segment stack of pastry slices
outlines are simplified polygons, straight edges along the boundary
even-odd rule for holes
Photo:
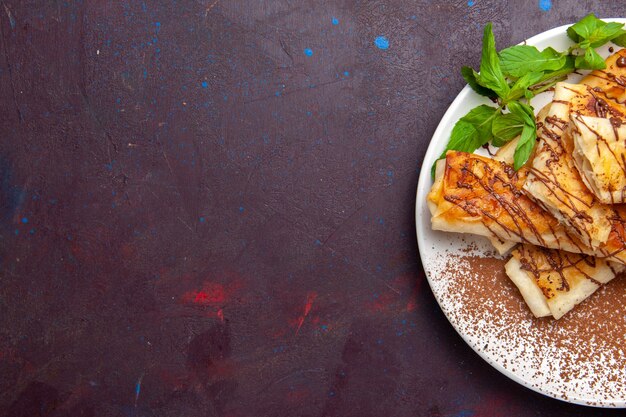
[[[500,254],[512,253],[505,267],[507,274],[518,288],[533,314],[538,317],[550,316],[559,319],[626,268],[626,103],[626,48],[606,59],[606,69],[591,72],[579,84],[557,83],[552,101],[537,114],[537,142],[534,153],[526,165],[517,171],[511,166],[516,140],[499,149],[493,158],[451,150],[437,163],[435,180],[428,197],[433,230],[471,233],[488,237]]]

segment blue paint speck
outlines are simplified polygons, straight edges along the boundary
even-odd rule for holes
[[[462,410],[454,417],[470,417],[474,416],[475,412],[473,410],[469,410],[465,409],[467,410]]]
[[[16,229],[15,228],[14,233],[16,236],[19,235],[19,231],[20,230]]]
[[[473,0],[468,0],[467,5],[470,6],[470,7],[475,5],[475,1]]]
[[[416,15],[412,15],[411,18],[411,20],[416,20],[417,18],[417,16]]]
[[[312,116],[312,112],[311,111],[307,111],[306,114],[308,116]]]
[[[320,326],[322,330],[328,330],[328,325],[322,325]]]
[[[204,223],[205,222],[205,218],[204,217],[200,217],[199,220],[200,223]]]
[[[539,5],[540,9],[544,11],[548,11],[552,8],[552,4],[551,0],[539,0]]]
[[[202,81],[201,85],[203,89],[204,88],[207,88],[208,86],[208,82],[206,81]]]
[[[305,48],[304,50],[304,54],[309,57],[313,55],[313,53],[312,49],[308,48]]]
[[[29,222],[27,221],[29,221],[27,217],[23,217],[21,220],[23,224],[24,223],[25,224]]]
[[[374,40],[374,44],[380,49],[385,50],[389,48],[389,40],[384,36],[379,36]]]
[[[332,23],[333,25],[337,25],[339,24],[339,20],[337,18],[333,17],[332,19]]]
[[[245,211],[245,208],[242,206],[239,207],[239,212],[242,213]]]
[[[344,71],[344,76],[348,77],[350,75],[349,71]]]
[[[135,390],[136,396],[139,396],[141,389],[141,383],[139,380],[136,384]]]
[[[34,228],[30,230],[29,232],[32,236],[35,232],[35,229]]]
[[[275,94],[276,97],[278,97],[282,94],[281,93],[280,91],[276,91]]]
[[[322,242],[321,244],[321,241],[318,239],[315,240],[315,245],[317,246],[321,246]]]

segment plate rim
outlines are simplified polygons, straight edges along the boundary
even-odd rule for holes
[[[626,400],[610,402],[602,400],[583,398],[562,398],[558,394],[531,383],[526,379],[507,369],[497,362],[492,361],[482,350],[472,344],[451,318],[442,305],[442,301],[435,290],[431,278],[431,274],[424,265],[425,253],[427,242],[422,234],[420,215],[424,210],[426,203],[425,197],[432,184],[431,175],[431,166],[438,156],[435,152],[439,144],[435,139],[443,135],[443,131],[454,121],[454,115],[471,94],[475,94],[470,86],[466,84],[451,103],[445,112],[432,135],[422,161],[416,190],[415,213],[415,224],[419,257],[429,285],[440,309],[448,321],[466,344],[488,364],[505,376],[519,384],[537,393],[568,403],[599,408],[626,408]],[[538,33],[517,45],[524,44],[534,45],[543,41],[548,41],[554,37],[565,33],[566,29],[574,23],[569,23]],[[600,18],[606,22],[617,22],[626,24],[626,18]]]

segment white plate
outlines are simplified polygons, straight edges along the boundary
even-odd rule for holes
[[[604,407],[626,407],[626,354],[620,346],[626,350],[626,327],[621,326],[626,319],[626,305],[623,278],[617,285],[612,282],[560,320],[535,319],[527,310],[520,295],[502,272],[495,271],[500,265],[486,259],[493,256],[493,250],[484,238],[432,231],[426,197],[432,184],[430,170],[433,163],[444,149],[456,121],[478,104],[492,104],[466,86],[452,103],[437,128],[426,153],[420,173],[416,199],[416,228],[420,255],[429,283],[440,306],[450,322],[460,335],[479,355],[500,372],[517,382],[540,393],[572,403]],[[542,33],[527,40],[527,44],[536,46],[540,49],[550,46],[562,52],[572,44],[565,34],[568,24]],[[549,92],[534,98],[532,103],[537,111],[552,98]],[[598,50],[605,57],[609,55],[608,45]],[[572,74],[570,82],[577,82],[581,75]],[[603,19],[624,23],[626,19]],[[506,45],[497,45],[501,49]]]

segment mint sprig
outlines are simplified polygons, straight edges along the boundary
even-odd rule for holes
[[[502,146],[514,138],[520,136],[514,155],[514,168],[517,170],[524,165],[532,154],[536,140],[536,128],[534,110],[528,103],[535,95],[547,90],[577,69],[593,70],[606,68],[604,60],[594,49],[610,41],[620,46],[626,46],[626,31],[621,23],[605,22],[599,19],[591,13],[567,29],[567,35],[575,43],[565,51],[561,52],[549,47],[541,51],[534,46],[524,45],[516,45],[497,52],[491,22],[484,27],[480,67],[480,72],[466,66],[461,69],[462,76],[475,92],[492,99],[494,106],[482,105],[473,109],[456,123],[452,131],[450,139],[440,159],[444,157],[448,150],[471,152],[488,143],[496,147]]]

